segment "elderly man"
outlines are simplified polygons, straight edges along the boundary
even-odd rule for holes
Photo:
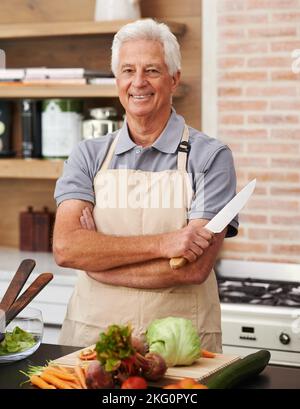
[[[131,323],[136,333],[142,333],[153,319],[171,316],[189,318],[199,331],[203,348],[221,353],[220,305],[213,267],[225,236],[230,237],[237,233],[238,224],[236,219],[221,233],[214,235],[203,227],[235,194],[236,182],[232,153],[227,146],[186,125],[184,120],[172,107],[172,97],[180,80],[181,60],[178,42],[167,26],[148,19],[126,25],[115,35],[112,48],[112,69],[115,75],[120,100],[125,110],[126,120],[120,130],[100,138],[80,142],[66,162],[63,175],[57,182],[55,196],[58,206],[54,234],[54,256],[59,265],[81,270],[68,307],[61,334],[60,343],[83,346],[95,343],[100,332],[112,323],[121,324]],[[173,271],[168,259],[181,256],[189,262],[181,268]]]

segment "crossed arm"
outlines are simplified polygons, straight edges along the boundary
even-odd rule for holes
[[[226,233],[226,228],[222,233],[214,235],[203,227],[208,220],[200,219],[191,221],[187,227],[174,232],[154,235],[124,237],[105,235],[96,231],[91,213],[93,207],[91,203],[78,200],[69,200],[64,202],[58,207],[54,232],[53,250],[56,261],[59,265],[87,271],[90,277],[100,282],[113,285],[119,285],[136,288],[160,288],[186,284],[200,284],[206,279],[214,264]],[[178,257],[184,255],[190,262],[178,270],[172,270],[169,265],[169,258]]]

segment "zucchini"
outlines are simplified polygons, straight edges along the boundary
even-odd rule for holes
[[[228,389],[232,388],[236,386],[243,381],[258,374],[264,370],[268,363],[270,359],[271,355],[268,350],[260,350],[243,358],[229,365],[225,368],[216,374],[211,377],[206,383],[208,389]]]

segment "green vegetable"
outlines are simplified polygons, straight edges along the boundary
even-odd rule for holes
[[[0,356],[21,352],[32,347],[36,342],[34,336],[26,331],[16,326],[12,332],[6,332],[4,340],[0,344]]]
[[[190,365],[200,357],[201,350],[200,339],[196,329],[190,320],[177,317],[166,317],[168,318],[159,319],[152,321],[146,332],[146,336],[150,352],[154,352],[160,354],[165,360],[169,367],[179,365]]]
[[[135,351],[132,345],[131,340],[132,329],[130,325],[124,326],[110,325],[105,332],[100,333],[99,340],[96,344],[95,349],[97,353],[97,357],[100,362],[104,367],[106,371],[110,372],[115,370],[119,368],[122,363],[125,359],[133,357],[135,355]]]
[[[206,384],[209,389],[228,389],[232,388],[236,386],[245,380],[254,376],[257,375],[264,370],[270,359],[271,355],[269,351],[265,350],[260,350],[257,352],[249,355],[240,360],[233,363],[216,374],[211,377]]]

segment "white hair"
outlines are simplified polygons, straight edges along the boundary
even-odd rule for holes
[[[163,23],[159,23],[154,20],[149,18],[149,19],[138,20],[132,23],[127,24],[124,26],[115,34],[112,45],[111,68],[114,75],[116,76],[119,63],[119,55],[121,46],[125,42],[133,40],[148,40],[159,41],[162,45],[164,50],[165,62],[168,68],[170,75],[172,75],[181,70],[181,58],[180,47],[176,37],[170,30],[168,26]]]

